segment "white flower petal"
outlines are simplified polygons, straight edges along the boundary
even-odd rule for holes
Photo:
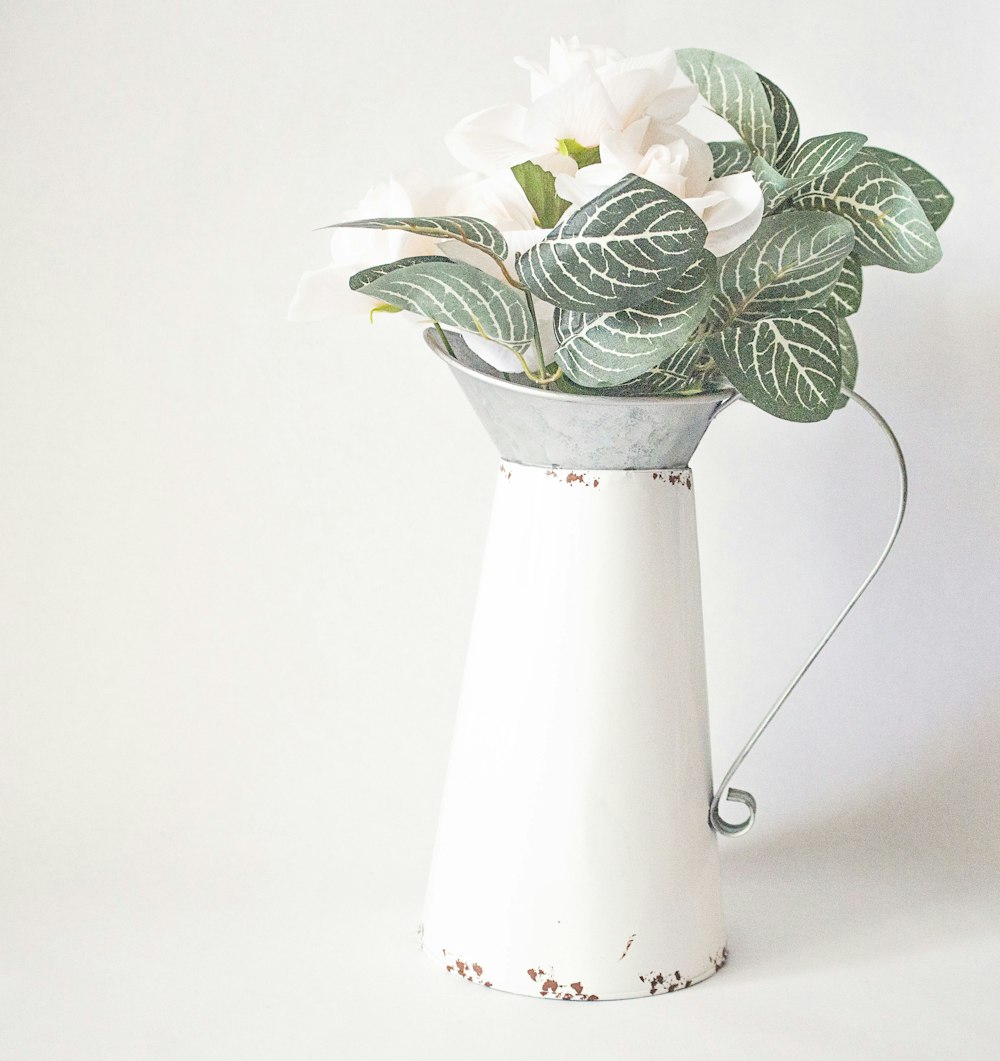
[[[717,256],[726,254],[745,243],[756,231],[763,217],[764,203],[760,187],[750,172],[716,179],[709,183],[709,191],[724,192],[726,199],[707,209],[703,218],[709,230],[706,248]]]
[[[622,127],[618,112],[605,87],[591,67],[587,66],[577,71],[572,78],[534,101],[528,110],[525,125],[525,137],[530,143],[539,145],[539,151],[552,150],[560,139],[573,139],[585,147],[598,145],[602,132]]]
[[[532,153],[525,137],[526,108],[516,105],[504,105],[486,109],[466,117],[445,136],[446,144],[452,155],[460,164],[473,171],[486,174],[500,173],[530,157]]]
[[[287,313],[288,320],[296,322],[311,322],[321,320],[333,315],[364,313],[369,313],[376,303],[370,298],[350,289],[348,282],[350,275],[357,270],[331,265],[319,270],[305,272],[302,276]]]
[[[467,346],[479,357],[498,371],[506,373],[519,373],[523,372],[522,364],[513,351],[501,344],[473,332],[462,331],[462,336]],[[526,352],[525,358],[533,372],[537,367],[537,358],[532,347],[530,353]]]
[[[699,95],[698,89],[692,85],[675,88],[669,88],[649,100],[645,107],[646,113],[667,124],[675,124],[686,116],[697,99]]]

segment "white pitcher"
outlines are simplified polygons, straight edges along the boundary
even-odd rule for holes
[[[564,394],[512,383],[461,364],[445,353],[432,333],[427,339],[452,369],[502,455],[432,863],[423,924],[423,947],[431,957],[465,980],[519,994],[574,1000],[618,999],[671,992],[712,976],[726,961],[716,833],[743,833],[752,823],[755,805],[748,792],[727,791],[750,812],[734,826],[722,819],[718,804],[737,766],[879,568],[893,540],[858,592],[756,731],[713,798],[693,477],[687,464],[713,417],[733,399],[732,391],[677,398],[630,398]]]

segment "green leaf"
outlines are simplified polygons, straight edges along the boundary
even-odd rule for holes
[[[759,155],[753,158],[751,169],[762,191],[766,210],[770,213],[780,201],[782,194],[788,186],[789,181]]]
[[[533,339],[534,331],[524,294],[467,263],[423,260],[419,263],[386,273],[360,289],[361,293],[398,307],[421,314],[443,326],[477,333],[511,347],[522,348]]]
[[[807,209],[832,211],[846,218],[854,225],[856,234],[855,255],[862,265],[882,265],[888,268],[908,272],[924,272],[941,259],[941,248],[935,233],[914,193],[895,173],[862,149],[846,167],[820,177],[795,194],[793,204]]]
[[[761,79],[747,64],[717,52],[700,49],[681,49],[676,54],[680,69],[696,85],[711,107],[734,128],[750,147],[769,162],[774,160],[777,144],[775,123]]]
[[[719,293],[710,310],[709,320],[714,328],[721,329],[737,319],[783,316],[791,312],[824,307],[855,241],[851,225],[841,218],[816,211],[788,211],[763,219],[752,239],[721,259],[718,284]]]
[[[713,155],[713,174],[716,178],[750,171],[754,156],[752,150],[741,140],[734,141],[716,141],[707,143]]]
[[[841,317],[837,317],[838,341],[841,356],[842,368],[842,385],[853,388],[856,382],[858,369],[858,353],[855,339],[847,321]],[[842,392],[838,397],[836,404],[837,409],[843,408],[850,400]]]
[[[815,422],[827,418],[834,409],[840,391],[842,372],[836,319],[823,310],[807,310],[799,313],[738,323],[710,340],[710,350],[732,385],[750,402],[776,417],[799,422]]]
[[[356,291],[382,276],[397,269],[416,264],[422,264],[430,261],[447,262],[451,260],[445,256],[431,255],[424,256],[411,256],[387,263],[370,267],[353,274],[349,279],[349,285],[352,290]]]
[[[792,180],[811,180],[846,165],[867,142],[867,137],[862,134],[853,132],[840,132],[814,137],[806,141],[799,147],[785,171],[786,175]]]
[[[484,251],[497,260],[504,261],[509,253],[505,239],[498,229],[481,219],[466,216],[405,217],[370,218],[332,224],[324,228],[362,228],[382,230],[401,230],[439,240],[454,239]]]
[[[705,225],[681,199],[641,177],[629,175],[567,217],[542,241],[517,258],[517,271],[524,285],[535,295],[561,308],[592,313],[612,312],[638,306],[666,290],[701,254],[707,233]]]
[[[910,159],[896,153],[880,148],[870,146],[865,149],[867,154],[890,169],[905,183],[910,187],[920,204],[933,228],[938,229],[947,218],[954,204],[953,197],[946,187],[928,171]]]
[[[554,227],[571,204],[557,195],[555,188],[555,175],[532,161],[527,161],[511,167],[513,175],[524,192],[534,212],[536,224],[546,229]]]
[[[763,75],[758,74],[774,120],[777,142],[773,164],[782,173],[798,147],[800,132],[799,120],[795,109],[787,96],[778,86]]]
[[[599,146],[584,146],[574,139],[570,138],[565,138],[557,141],[558,151],[564,155],[574,159],[580,168],[600,162],[600,151]]]
[[[593,314],[557,309],[554,318],[555,333],[561,344],[555,352],[555,360],[575,383],[589,387],[609,387],[629,382],[656,366],[681,348],[703,317],[714,293],[717,268],[716,259],[710,252],[704,251],[674,283],[669,290],[647,301],[640,307],[611,313]]]
[[[863,286],[862,267],[854,256],[850,255],[846,260],[830,294],[830,298],[823,308],[839,317],[847,317],[857,312],[861,305]]]
[[[687,394],[728,388],[728,383],[721,379],[717,382],[704,375],[703,363],[709,359],[705,336],[696,334],[677,351],[632,384],[636,392],[654,395]]]

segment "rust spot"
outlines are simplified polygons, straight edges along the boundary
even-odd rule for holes
[[[546,476],[548,477],[557,478],[557,471],[550,469],[546,471]]]
[[[493,982],[483,981],[483,967],[478,963],[469,963],[459,958],[455,958],[452,962],[445,966],[446,972],[454,972],[469,982],[481,984],[482,986],[491,987]],[[448,956],[448,951],[443,948],[442,953],[447,962]]]
[[[689,468],[674,470],[666,470],[666,473],[655,470],[652,474],[653,479],[674,485],[685,486],[689,491],[692,487],[692,476]]]
[[[547,974],[543,968],[527,970],[532,980],[537,982],[539,976],[548,977],[541,983],[540,996],[545,997],[552,997],[567,1000],[575,1000],[592,1001],[599,1000],[598,996],[593,994],[587,995],[582,983],[578,981],[567,984],[561,984],[555,977],[554,973]]]
[[[576,482],[585,483],[585,478],[582,474],[574,472],[569,472],[566,477],[566,483],[571,485]]]
[[[649,985],[649,992],[651,996],[663,991],[670,993],[691,985],[691,979],[682,977],[678,970],[668,976],[660,972],[650,972],[645,976],[639,975],[640,982]]]
[[[507,468],[505,464],[501,462],[499,466],[500,473],[505,476],[509,480],[512,475],[511,471]]]
[[[620,957],[619,961],[623,960],[626,956],[630,948],[636,937],[636,933],[633,933],[626,942],[623,952]]]

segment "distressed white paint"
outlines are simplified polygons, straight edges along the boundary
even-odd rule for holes
[[[696,525],[690,471],[566,471],[503,463],[499,475],[426,901],[423,946],[432,957],[474,981],[528,995],[616,998],[647,995],[708,977],[721,962],[724,944],[716,838],[707,821],[712,792]]]

